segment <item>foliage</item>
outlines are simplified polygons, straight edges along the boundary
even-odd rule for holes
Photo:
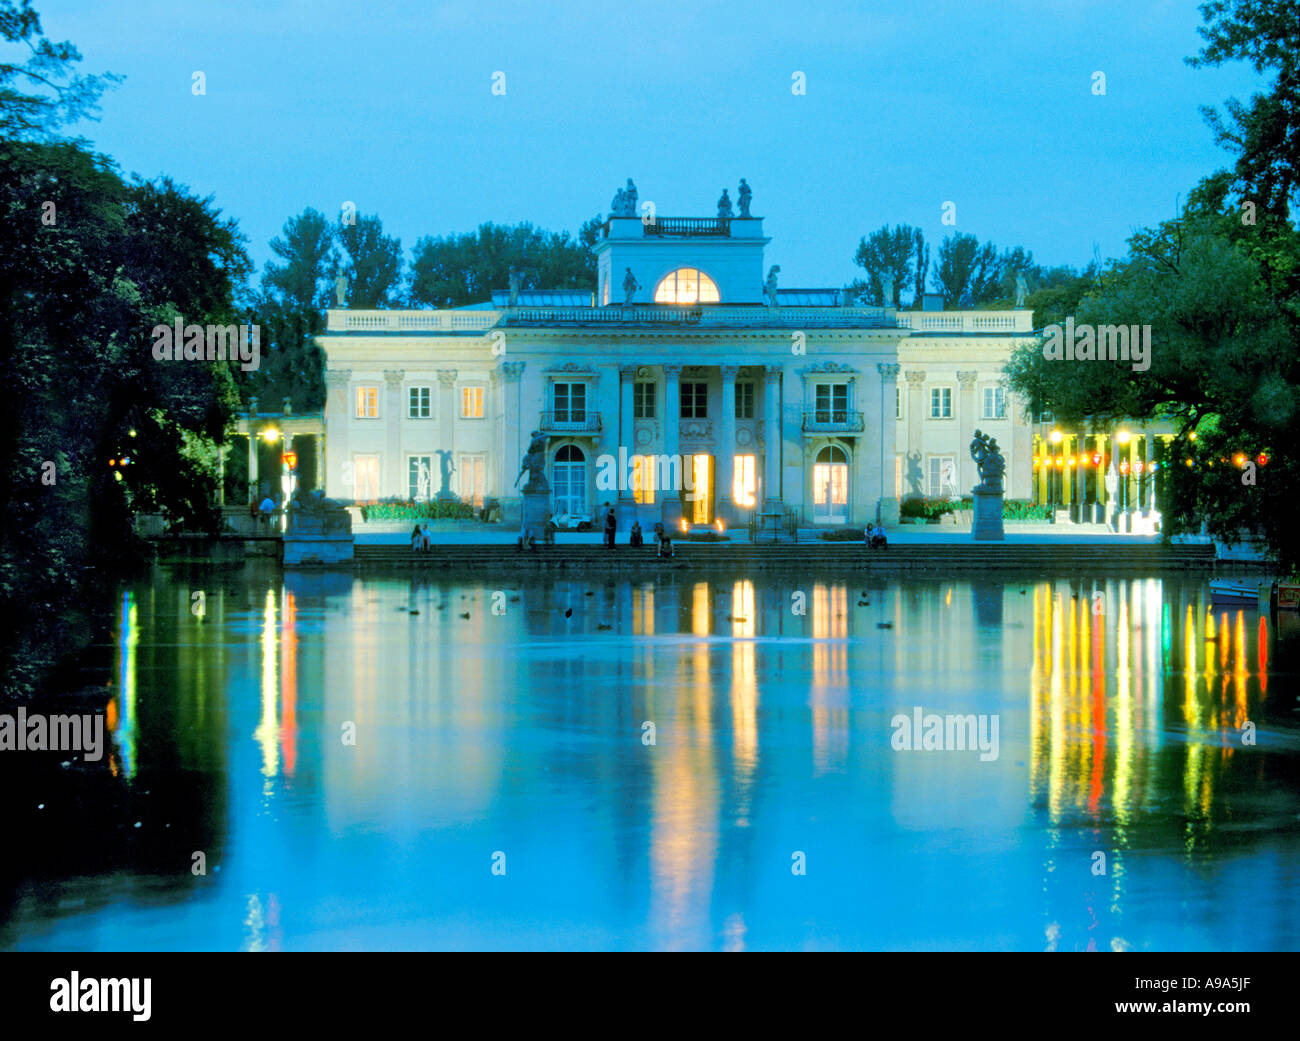
[[[152,355],[151,329],[180,317],[190,324],[228,324],[237,319],[237,290],[250,268],[237,228],[210,205],[169,180],[125,182],[107,159],[74,144],[0,141],[0,346],[0,365],[7,376],[8,406],[0,417],[0,450],[6,463],[0,518],[0,595],[9,617],[23,616],[40,639],[24,647],[21,633],[5,644],[3,664],[8,690],[27,689],[60,650],[55,633],[68,604],[79,599],[93,568],[117,564],[137,552],[130,517],[134,511],[159,512],[186,526],[216,530],[217,452],[236,400],[230,362],[157,362]]]
[[[355,221],[347,223],[340,222],[336,229],[336,236],[346,254],[347,260],[343,273],[348,282],[348,306],[357,309],[372,309],[388,307],[399,284],[403,261],[400,239],[384,235],[381,219],[376,215],[356,215]]]
[[[385,500],[371,504],[365,504],[360,507],[363,519],[367,521],[447,519],[473,519],[477,514],[472,503],[459,501],[427,500]]]
[[[68,41],[55,43],[44,36],[38,13],[32,8],[32,0],[0,0],[0,37],[9,45],[26,48],[30,53],[24,63],[0,62],[0,138],[38,140],[52,140],[56,130],[84,119],[97,119],[99,99],[106,89],[122,81],[122,77],[111,74],[81,76],[72,67],[82,59],[79,50]]]
[[[900,504],[900,517],[932,519],[953,512],[958,509],[957,501],[945,498],[933,498],[918,496],[913,496],[904,499]]]
[[[520,273],[522,289],[591,289],[596,283],[596,264],[591,248],[595,244],[599,223],[595,218],[585,223],[576,242],[567,232],[547,232],[526,222],[511,227],[484,222],[475,232],[443,237],[423,237],[416,242],[408,292],[410,305],[443,308],[459,307],[490,300],[492,290],[507,289],[512,268]]]
[[[1047,520],[1051,514],[1050,506],[1035,503],[1032,499],[1004,499],[1002,505],[1002,516],[1004,520]]]
[[[867,272],[867,279],[854,282],[849,288],[855,293],[863,295],[872,305],[898,308],[904,289],[910,286],[914,304],[918,304],[923,293],[930,262],[930,251],[921,229],[903,223],[895,228],[885,225],[861,239],[853,261]],[[890,300],[884,300],[883,282],[884,276],[891,276],[893,283],[893,294]]]

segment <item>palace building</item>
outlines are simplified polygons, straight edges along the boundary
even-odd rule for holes
[[[324,467],[326,495],[357,502],[454,496],[477,504],[495,498],[508,520],[519,517],[518,475],[534,431],[542,436],[555,515],[593,516],[605,502],[619,505],[624,532],[633,515],[643,523],[736,524],[760,514],[794,514],[801,526],[893,524],[904,497],[966,495],[979,480],[968,447],[977,428],[997,439],[1006,459],[1006,498],[1035,499],[1047,490],[1037,457],[1047,457],[1046,434],[1003,384],[1002,370],[1014,346],[1033,337],[1032,312],[915,310],[859,306],[841,290],[780,288],[761,217],[740,216],[643,218],[618,200],[596,246],[598,281],[591,291],[498,291],[480,305],[450,310],[330,310],[321,343],[327,364]]]

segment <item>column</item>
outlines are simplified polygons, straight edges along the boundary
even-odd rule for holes
[[[259,484],[259,476],[257,442],[257,433],[250,418],[248,429],[248,479],[251,501],[260,502],[261,498]]]
[[[925,415],[925,406],[923,388],[927,374],[921,370],[910,370],[904,374],[908,387],[907,426],[908,433],[903,466],[903,497],[913,494],[924,495],[928,492],[923,465],[923,443],[922,426]]]
[[[1015,396],[1007,394],[1006,406],[1012,423],[1011,457],[1008,463],[1007,498],[1034,498],[1032,461],[1033,453],[1030,420],[1027,403]],[[1102,475],[1099,471],[1096,476],[1099,502],[1104,498]],[[1098,437],[1098,451],[1102,451],[1102,439]]]
[[[318,464],[324,485],[326,496],[348,500],[355,499],[348,434],[351,420],[349,393],[351,369],[327,369],[325,376],[327,387],[327,396],[325,413],[326,437]]]
[[[970,445],[974,435],[976,415],[975,384],[978,375],[977,371],[958,371],[956,375],[959,383],[957,420],[959,425],[959,446],[957,463],[959,478],[958,495],[967,494],[979,481],[974,461],[965,447]]]
[[[680,385],[681,365],[662,365],[665,381],[664,432],[664,453],[669,459],[671,469],[676,459],[676,472],[684,478],[681,468],[686,464],[679,458]],[[659,489],[657,493],[662,503],[662,516],[664,524],[674,529],[679,528],[682,512],[682,501],[677,489]]]
[[[880,428],[881,432],[880,455],[881,488],[877,516],[879,522],[888,526],[897,524],[899,520],[899,502],[895,488],[896,446],[897,432],[896,411],[897,380],[901,367],[895,363],[878,363],[877,368],[880,378]]]
[[[634,389],[637,365],[619,367],[619,392],[618,443],[615,453],[619,467],[618,520],[620,532],[629,531],[636,514],[636,508],[631,480],[631,457],[637,453],[634,416]]]
[[[715,481],[717,514],[727,526],[736,520],[734,498],[734,473],[736,429],[735,420],[735,381],[739,366],[723,364],[720,368],[722,379],[722,409],[716,442],[717,447],[716,476]]]
[[[457,414],[457,404],[455,400],[455,388],[458,371],[454,370],[437,370],[439,386],[438,417],[439,429],[439,451],[452,452],[454,448],[455,419]],[[455,497],[450,488],[442,489],[440,478],[439,498],[445,499]],[[435,473],[441,474],[441,457],[435,457],[432,461]],[[456,465],[453,455],[451,464]]]
[[[404,370],[384,370],[385,396],[384,410],[386,433],[386,444],[383,481],[381,495],[406,497],[408,486],[404,470],[405,462],[402,456],[402,431],[403,403],[401,399]]]
[[[514,522],[518,519],[506,502],[513,504],[518,502],[518,494],[513,482],[520,470],[521,462],[522,441],[526,434],[521,428],[520,383],[525,364],[521,361],[502,363],[497,370],[497,385],[501,398],[502,422],[499,455],[496,465],[498,472],[497,496],[503,505],[503,518]]]
[[[764,467],[763,502],[765,511],[773,511],[779,508],[781,500],[781,428],[780,424],[781,396],[780,380],[782,369],[781,365],[766,365],[764,369]]]

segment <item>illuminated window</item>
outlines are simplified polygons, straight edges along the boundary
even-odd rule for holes
[[[752,455],[735,455],[734,462],[733,499],[736,506],[749,508],[756,505],[756,457]]]
[[[356,391],[356,418],[378,418],[378,386],[357,386]]]
[[[379,457],[374,455],[356,455],[353,462],[354,490],[354,497],[356,501],[367,502],[378,500],[379,495]]]
[[[656,482],[656,458],[652,456],[639,455],[633,457],[632,488],[634,501],[638,504],[645,505],[653,504],[655,500]]]
[[[699,270],[690,268],[681,268],[667,275],[657,286],[654,297],[655,303],[674,304],[719,303],[719,295],[716,285],[711,278]]]
[[[484,415],[483,405],[484,401],[484,388],[480,386],[467,386],[462,388],[462,404],[461,417],[465,419],[481,419]]]

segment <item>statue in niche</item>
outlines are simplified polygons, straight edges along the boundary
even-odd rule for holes
[[[623,281],[624,301],[624,305],[631,305],[636,292],[641,288],[637,280],[629,267],[625,269],[625,276]]]
[[[764,287],[764,293],[769,307],[775,308],[778,306],[777,301],[777,297],[778,275],[781,269],[779,265],[773,265],[770,269]]]
[[[745,179],[741,177],[738,192],[739,217],[743,218],[750,218],[750,211],[752,192]]]
[[[977,466],[982,482],[976,487],[976,491],[1000,494],[1004,492],[1003,479],[1005,468],[1005,461],[996,440],[976,429],[970,447],[970,453]]]
[[[724,188],[721,196],[717,204],[717,214],[719,218],[730,219],[733,215],[732,203],[729,197],[727,189]]]

